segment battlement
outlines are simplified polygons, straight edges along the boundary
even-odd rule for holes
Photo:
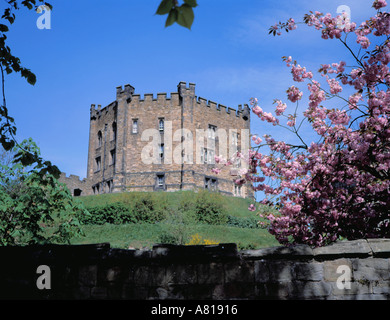
[[[58,180],[61,182],[66,181],[71,181],[75,182],[82,183],[86,181],[86,178],[81,179],[78,175],[71,174],[68,176],[63,172],[62,171]]]
[[[130,97],[131,95],[131,104],[138,105],[141,109],[146,104],[151,104],[156,103],[162,106],[179,105],[180,98],[189,97],[195,100],[197,107],[201,108],[203,107],[213,109],[222,114],[225,114],[241,118],[246,121],[249,120],[250,114],[248,104],[239,105],[237,109],[226,106],[213,101],[195,95],[195,84],[193,83],[180,82],[178,85],[178,91],[169,93],[164,92],[155,94],[151,93],[139,94],[134,94],[134,87],[126,84],[124,90],[121,86],[117,87],[117,97],[126,94]]]
[[[115,110],[117,106],[117,101],[114,101],[105,107],[103,109],[99,103],[96,108],[96,104],[91,104],[90,113],[91,119],[95,119],[112,111],[116,111]]]
[[[124,87],[124,88],[121,86],[117,86],[116,88],[116,92],[117,100],[123,97],[127,98],[133,95],[134,93],[135,88],[129,84],[125,84]]]
[[[246,115],[249,114],[249,106],[246,104],[244,104],[244,108],[242,105],[238,105],[238,108],[236,109],[220,104],[211,100],[208,100],[204,98],[200,97],[196,97],[196,102],[199,107],[203,107],[217,110],[219,112],[233,115],[237,117],[241,117],[245,120],[249,119],[249,117],[245,118]],[[246,109],[248,109],[247,111],[246,113]]]
[[[76,175],[70,174],[68,178],[66,175],[67,174],[63,172],[62,171],[58,180],[60,183],[64,183],[68,188],[72,195],[73,196],[78,196],[87,194],[88,190],[89,190],[88,186],[88,182],[86,178],[81,179],[80,177]]]

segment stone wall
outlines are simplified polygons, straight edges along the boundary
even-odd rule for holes
[[[136,89],[129,85],[117,87],[116,100],[105,106],[91,104],[87,176],[88,186],[83,191],[83,195],[132,191],[153,191],[163,189],[167,191],[187,190],[208,187],[207,182],[210,176],[218,182],[213,187],[225,194],[234,195],[235,186],[233,181],[238,178],[237,173],[232,176],[230,170],[224,170],[218,175],[212,172],[215,154],[230,158],[239,151],[245,155],[250,145],[250,110],[248,105],[239,105],[237,110],[218,104],[195,95],[195,84],[180,82],[177,87],[177,92],[165,93],[139,95],[134,93]],[[252,197],[253,192],[249,185],[242,185],[240,193],[236,192],[235,196]],[[164,180],[162,189],[158,176]],[[242,160],[239,165],[243,167],[247,164]],[[214,135],[210,133],[211,128],[215,131]],[[160,129],[160,120],[163,124]]]
[[[281,247],[247,250],[238,252],[235,244],[223,244],[207,246],[187,246],[157,245],[151,250],[126,250],[111,248],[109,244],[61,246],[0,247],[0,299],[135,299],[139,300],[152,299],[217,299],[329,299],[333,300],[356,299],[390,299],[390,239],[344,241],[326,247],[313,249],[304,245],[287,248]]]

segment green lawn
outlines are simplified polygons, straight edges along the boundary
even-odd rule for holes
[[[201,238],[210,240],[219,243],[237,243],[239,249],[256,248],[275,246],[279,245],[273,236],[268,233],[268,231],[260,228],[245,228],[232,226],[228,224],[218,225],[191,222],[187,223],[182,221],[178,222],[174,219],[166,219],[162,221],[154,223],[140,223],[118,224],[88,225],[82,226],[86,237],[76,238],[72,239],[71,244],[83,244],[109,242],[113,248],[127,248],[131,247],[136,248],[147,247],[151,248],[154,244],[161,243],[166,243],[165,239],[175,235],[183,238],[182,243],[187,243],[191,236],[198,234]],[[82,201],[87,208],[105,205],[120,202],[131,206],[132,198],[132,193],[123,193],[119,194],[110,194],[81,197],[77,201]],[[250,200],[225,196],[223,200],[228,215],[241,219],[257,217],[254,213],[248,210],[248,206],[251,202]],[[176,212],[182,200],[194,197],[195,193],[191,192],[175,192],[169,193],[168,192],[152,193],[152,195],[157,202],[164,202],[169,208],[170,212]]]

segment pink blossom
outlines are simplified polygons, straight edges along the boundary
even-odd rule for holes
[[[367,49],[370,45],[370,40],[365,36],[358,36],[357,40],[356,42],[361,45],[363,49]]]
[[[261,138],[256,136],[252,136],[252,141],[254,141],[254,143],[258,145],[261,144],[262,140]]]
[[[330,92],[333,94],[337,94],[341,92],[342,90],[342,88],[337,80],[333,79],[328,79],[327,81],[330,87]]]
[[[287,107],[288,106],[284,103],[281,102],[283,101],[277,100],[276,103],[277,103],[276,110],[276,115],[280,116],[285,111]]]
[[[295,102],[301,99],[303,94],[297,87],[293,86],[291,86],[287,91],[288,98],[291,102]]]
[[[383,7],[386,7],[387,5],[386,1],[384,0],[375,0],[373,4],[373,6],[375,9],[379,9]]]
[[[221,171],[221,169],[219,168],[213,168],[211,171],[216,174],[219,174]]]
[[[257,116],[261,116],[263,112],[263,110],[258,106],[256,106],[252,108],[253,114],[254,112]]]
[[[252,154],[249,170],[238,183],[249,181],[254,184],[253,190],[264,193],[267,198],[261,204],[272,205],[275,198],[278,210],[277,214],[261,214],[267,221],[266,227],[281,244],[304,243],[314,247],[325,245],[335,241],[341,237],[351,239],[390,237],[390,181],[389,177],[390,163],[390,68],[390,43],[375,39],[376,47],[362,54],[347,42],[342,47],[348,46],[351,61],[322,65],[319,74],[325,78],[330,89],[322,89],[321,84],[301,66],[289,57],[284,59],[291,70],[293,80],[299,82],[308,81],[309,104],[303,114],[313,130],[312,143],[303,141],[295,126],[297,115],[289,115],[287,125],[295,128],[289,131],[298,133],[296,141],[291,145],[284,141],[277,141],[269,135],[263,135],[270,154],[256,152]],[[390,36],[390,20],[387,12],[377,11],[375,16],[368,19],[358,27],[344,15],[336,17],[318,12],[312,12],[304,17],[306,24],[320,30],[320,36],[325,39],[340,38],[343,32],[354,32],[361,47],[366,50],[370,47],[371,37]],[[295,102],[301,99],[303,93],[292,85],[287,91],[289,100]],[[270,113],[261,112],[259,119],[277,125]],[[285,105],[276,99],[276,116],[281,116],[285,111]],[[385,0],[375,0],[372,5],[376,9],[384,8],[387,4]],[[343,92],[353,92],[346,97],[342,97]],[[359,65],[354,69],[348,66]],[[266,177],[269,184],[264,183]]]
[[[248,208],[249,211],[253,211],[252,212],[256,210],[256,209],[255,205],[251,204],[250,204]]]

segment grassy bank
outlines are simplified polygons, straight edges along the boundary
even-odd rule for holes
[[[116,223],[87,224],[83,226],[86,237],[72,239],[72,244],[80,244],[109,242],[113,248],[131,248],[151,247],[157,243],[171,243],[186,244],[195,237],[213,243],[237,243],[240,249],[268,247],[278,245],[274,237],[265,230],[256,227],[257,216],[248,210],[250,200],[246,199],[222,196],[218,194],[204,193],[200,199],[198,194],[190,191],[166,193],[162,192],[152,193],[132,193],[108,194],[82,197],[78,198],[91,212],[97,212],[96,208],[105,208],[111,205],[120,205],[128,209],[131,214],[136,210],[136,204],[147,197],[152,204],[152,210],[162,212],[158,220],[150,222]],[[209,214],[212,208],[212,220],[203,219]],[[201,210],[199,215],[199,203],[201,203]],[[198,200],[198,209],[194,209]]]

